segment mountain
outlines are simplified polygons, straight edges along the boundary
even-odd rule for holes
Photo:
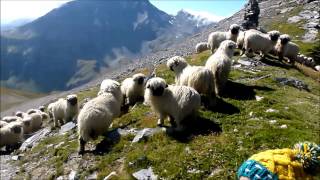
[[[32,21],[32,19],[28,19],[22,18],[23,19],[18,19],[8,23],[2,24],[1,25],[1,31],[3,31],[10,30],[15,28],[26,24]]]
[[[153,6],[148,0],[134,1],[135,0],[112,1],[97,1],[75,0],[53,10],[47,14],[29,23],[15,29],[1,32],[1,86],[36,91],[45,92],[70,89],[89,81],[106,72],[120,61],[128,61],[141,55],[156,51],[173,43],[173,42],[200,31],[203,26],[199,27],[199,21],[187,17],[192,17],[192,15],[182,12],[175,17],[167,14]]]

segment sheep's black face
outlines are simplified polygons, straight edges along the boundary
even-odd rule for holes
[[[157,87],[151,87],[152,95],[155,96],[162,96],[165,88],[161,86]]]
[[[72,97],[72,98],[67,99],[68,103],[72,105],[73,106],[77,104],[77,98],[76,97]]]
[[[283,39],[280,39],[281,44],[284,45],[288,43],[289,41],[289,39],[285,38],[281,38]]]
[[[137,83],[140,85],[142,85],[144,82],[144,78],[142,77],[140,77],[137,79]]]
[[[46,111],[45,110],[45,109],[46,108],[42,107],[38,109],[42,112]]]
[[[169,67],[171,71],[174,71],[172,63]]]
[[[279,37],[279,34],[270,34],[270,39],[273,41],[277,41]]]
[[[234,35],[239,33],[239,29],[235,28],[233,28],[232,30],[231,28],[231,33]]]
[[[13,133],[17,134],[21,133],[22,129],[20,126],[13,126],[15,127],[11,127],[13,128],[11,129]]]

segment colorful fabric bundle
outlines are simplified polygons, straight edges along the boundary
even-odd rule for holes
[[[305,180],[312,179],[312,175],[319,172],[320,166],[320,146],[314,143],[304,142],[295,145],[293,149],[281,149],[269,150],[256,154],[252,156],[245,162],[241,166],[238,171],[238,178],[243,177],[247,177],[251,180],[261,179],[270,180],[278,179],[283,180],[303,179]]]

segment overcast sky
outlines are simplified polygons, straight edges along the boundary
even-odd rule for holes
[[[161,10],[165,11],[169,14],[175,15],[179,10],[184,9],[195,14],[205,16],[213,20],[219,20],[225,17],[227,17],[233,14],[242,8],[246,2],[246,0],[150,0],[151,3]],[[39,17],[44,15],[53,9],[58,7],[67,2],[72,0],[1,0],[1,24],[6,24],[19,19],[35,19]]]

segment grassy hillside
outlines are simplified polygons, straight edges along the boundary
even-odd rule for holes
[[[17,90],[8,88],[0,87],[0,94],[1,92],[0,100],[1,104],[0,107],[0,111],[3,111],[10,108],[11,107],[13,107],[24,102],[26,102],[32,99],[37,98],[43,96],[43,94],[38,94],[30,92]]]
[[[219,99],[217,107],[212,110],[200,109],[198,121],[191,125],[193,129],[182,135],[161,133],[155,135],[145,141],[134,144],[131,143],[133,136],[129,135],[120,138],[116,143],[101,137],[95,141],[88,144],[87,148],[94,150],[97,144],[97,150],[86,154],[82,157],[77,155],[77,137],[74,130],[65,135],[53,136],[46,139],[24,155],[25,159],[16,164],[22,167],[17,177],[55,178],[62,175],[66,177],[72,169],[77,171],[81,180],[93,173],[98,173],[98,179],[102,179],[113,171],[117,172],[119,179],[132,179],[131,173],[151,166],[157,175],[166,179],[234,179],[236,170],[242,162],[254,153],[268,149],[290,147],[298,141],[313,141],[320,144],[319,133],[320,129],[319,122],[320,113],[319,108],[320,87],[318,83],[302,74],[297,70],[281,64],[271,59],[264,62],[275,66],[259,66],[253,71],[245,71],[237,69],[232,70],[226,92],[223,97]],[[156,116],[147,106],[139,105],[126,114],[114,121],[111,130],[118,127],[135,128],[156,127]],[[308,84],[310,91],[301,90],[288,86],[282,86],[273,79],[277,77],[293,77],[303,81]],[[189,64],[203,65],[209,56],[209,51],[188,57]],[[162,64],[157,69],[157,75],[164,78],[171,84],[174,80],[173,73]],[[86,97],[95,96],[98,88],[93,88],[79,93],[80,100]],[[33,162],[38,166],[26,169],[26,163]],[[261,101],[256,101],[256,96],[264,97]],[[269,108],[275,109],[275,112],[266,113]],[[279,128],[284,124],[288,128]],[[63,145],[56,146],[63,141]]]

